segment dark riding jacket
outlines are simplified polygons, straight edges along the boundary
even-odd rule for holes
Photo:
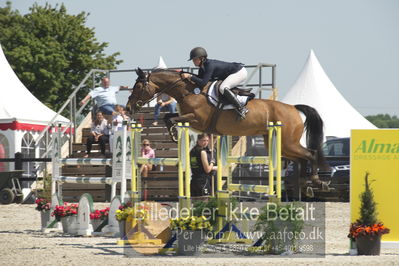
[[[205,59],[205,60],[199,70],[198,76],[193,75],[190,80],[196,83],[195,84],[202,88],[210,81],[215,80],[224,80],[230,75],[235,73],[242,69],[245,66],[241,63],[231,62],[226,62],[217,60],[209,59]]]

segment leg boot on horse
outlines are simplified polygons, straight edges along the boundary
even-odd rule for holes
[[[313,186],[319,188],[323,191],[330,191],[330,189],[329,185],[331,182],[332,181],[328,181],[328,182],[320,180],[319,176],[317,175],[313,175],[312,174],[311,179]]]
[[[299,178],[300,182],[299,183],[302,190],[308,198],[314,198],[314,189],[319,189],[324,192],[330,191],[329,182],[321,181],[318,173],[318,168],[316,164],[311,164],[310,167],[311,172],[310,177],[311,185],[305,181],[309,178],[308,165],[308,161],[318,161],[318,151],[316,150],[308,149],[310,158],[307,160],[302,159],[298,160],[299,170]],[[319,159],[322,161],[319,165],[321,167],[329,167],[325,163],[323,159]]]
[[[234,93],[228,88],[224,88],[223,96],[232,104],[236,107],[236,110],[239,115],[240,119],[245,119],[247,112],[248,114],[248,109],[238,101],[238,100]]]
[[[311,180],[313,187],[321,189],[321,191],[326,192],[330,191],[329,185],[331,181],[328,182],[320,180],[320,178],[318,174],[319,168],[313,165],[312,164],[311,174],[312,172],[311,176],[310,180]],[[319,164],[319,167],[323,170],[329,170],[330,168],[326,162],[325,162],[324,157],[323,155],[323,159],[320,159],[318,153],[320,151],[315,150],[311,150],[312,153],[315,159],[318,158],[322,163]]]

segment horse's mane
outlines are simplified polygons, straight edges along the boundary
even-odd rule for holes
[[[166,72],[173,74],[188,73],[192,74],[191,72],[183,71],[179,71],[175,69],[162,69],[156,68],[158,69],[151,70],[151,73],[155,73]]]

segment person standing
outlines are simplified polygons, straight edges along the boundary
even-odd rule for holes
[[[209,135],[205,133],[198,135],[197,139],[197,143],[195,147],[190,151],[190,162],[192,175],[191,184],[191,196],[203,196],[211,194],[211,189],[212,171],[218,170],[216,165],[215,167],[215,161],[211,159],[212,155],[211,151],[208,146],[209,142]]]
[[[80,105],[84,105],[90,98],[94,99],[99,110],[100,111],[104,113],[102,114],[109,115],[113,115],[115,112],[115,105],[117,104],[116,97],[116,93],[122,88],[127,88],[127,86],[110,86],[110,81],[108,77],[104,77],[103,79],[102,77],[102,86],[94,88],[93,90],[89,92],[86,96],[80,103]]]

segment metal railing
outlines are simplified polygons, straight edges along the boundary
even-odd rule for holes
[[[53,128],[61,122],[56,120],[66,109],[69,105],[69,122],[62,123],[62,129],[61,134],[64,135],[69,128],[69,134],[68,134],[70,146],[70,154],[72,151],[72,144],[76,136],[75,127],[76,129],[77,120],[76,118],[81,115],[87,103],[82,106],[77,111],[77,103],[76,98],[77,94],[86,84],[87,80],[91,77],[93,77],[93,81],[92,83],[94,88],[94,75],[97,73],[107,73],[107,71],[105,70],[92,69],[85,77],[80,83],[73,91],[66,102],[62,106],[35,140],[35,149],[39,147],[44,137],[45,141],[44,153],[40,156],[43,158],[48,157],[51,150],[52,142],[51,138],[49,135],[53,132]]]
[[[256,91],[252,93],[258,93],[258,98],[262,98],[262,91],[270,91],[274,92],[277,88],[276,87],[276,64],[259,63],[256,65],[245,65],[245,67],[249,73],[248,77],[245,83],[241,87],[245,88],[250,87],[254,87]],[[199,68],[197,67],[172,67],[167,69],[180,70],[185,72],[189,72],[197,75]],[[265,83],[264,80],[264,68],[271,68],[271,77],[269,82]],[[124,70],[109,70],[109,74],[116,73],[120,73],[135,72],[137,69],[126,69]],[[148,68],[146,69],[142,69],[143,71],[150,72],[156,68]],[[252,81],[257,73],[257,82]]]

